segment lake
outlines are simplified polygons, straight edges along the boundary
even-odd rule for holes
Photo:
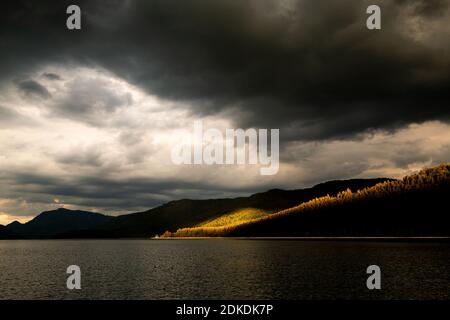
[[[7,299],[450,299],[450,244],[435,242],[410,242],[337,241],[273,240],[231,240],[106,240],[0,241],[0,299]],[[366,268],[370,265],[378,265],[381,269],[382,290],[368,290],[366,286]],[[80,265],[82,289],[70,291],[66,287],[68,265]]]

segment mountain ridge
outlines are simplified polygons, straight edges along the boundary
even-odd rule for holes
[[[81,230],[91,228],[100,223],[102,223],[111,218],[110,217],[99,213],[77,210],[71,210],[63,208],[59,208],[51,211],[44,211],[31,220],[23,224],[17,221],[12,222],[6,226],[7,230],[24,238],[52,238],[73,230]]]
[[[177,230],[174,234],[169,231],[164,233],[162,237],[315,237],[445,237],[450,237],[450,215],[441,209],[447,207],[447,199],[450,194],[450,164],[445,164],[437,167],[425,169],[415,174],[407,176],[400,180],[386,181],[355,192],[349,189],[343,191],[334,196],[329,195],[313,199],[291,208],[270,215],[266,215],[250,220],[210,227],[196,226]]]
[[[176,231],[180,227],[193,225],[204,221],[211,218],[217,217],[237,209],[250,207],[274,211],[288,208],[319,196],[329,194],[335,194],[348,188],[353,189],[358,189],[384,181],[394,179],[382,178],[374,179],[360,179],[340,180],[330,181],[326,183],[319,184],[311,188],[290,190],[274,189],[264,192],[254,194],[247,197],[196,200],[190,199],[184,199],[172,201],[155,208],[146,211],[120,216],[99,227],[97,231],[104,234],[109,233],[111,237],[137,237],[139,238],[153,236],[168,230]],[[95,237],[95,232],[91,233],[90,237]]]
[[[168,230],[175,231],[179,228],[190,226],[212,219],[242,208],[255,208],[272,212],[290,207],[319,196],[329,194],[335,194],[348,188],[355,190],[384,181],[393,180],[388,178],[378,178],[374,179],[361,179],[335,180],[321,183],[309,188],[289,190],[277,189],[269,189],[268,191],[256,193],[246,197],[211,199],[198,200],[194,199],[182,199],[170,201],[159,206],[145,211],[121,215],[116,217],[85,211],[60,208],[56,210],[43,212],[30,221],[24,224],[16,221],[5,227],[10,231],[24,238],[149,238]],[[98,215],[108,217],[104,219],[93,219],[99,223],[62,225],[58,229],[48,217],[60,218],[60,214],[70,214]],[[43,222],[51,223],[51,230],[46,230]]]

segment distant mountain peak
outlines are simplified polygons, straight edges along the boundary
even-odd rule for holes
[[[16,220],[12,222],[7,225],[8,227],[12,227],[19,226],[23,225],[23,224]]]
[[[8,225],[7,229],[25,238],[51,238],[61,236],[69,232],[80,230],[86,230],[108,221],[112,217],[97,213],[78,210],[74,210],[63,208],[56,208],[58,209],[43,212],[31,220],[24,224],[16,221]]]

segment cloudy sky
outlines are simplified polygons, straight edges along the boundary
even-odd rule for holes
[[[450,160],[450,23],[450,2],[446,0],[324,0],[218,0],[32,1],[2,1],[0,16],[0,224],[27,220],[44,210],[60,207],[87,209],[113,214],[143,210],[178,198],[204,198],[245,195],[271,188],[302,188],[327,180],[383,176],[398,177],[418,169]],[[280,128],[280,171],[274,176],[260,176],[258,166],[177,166],[171,163],[170,150],[178,142],[177,129],[192,129],[195,120],[202,120],[209,128]],[[82,9],[82,31],[69,31],[66,27],[66,7],[74,2]],[[382,8],[382,31],[369,31],[366,27],[366,7],[376,3]]]

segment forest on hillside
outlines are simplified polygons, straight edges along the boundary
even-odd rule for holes
[[[444,164],[439,166],[422,170],[418,173],[406,176],[400,180],[392,180],[381,182],[373,186],[354,191],[347,189],[333,196],[327,195],[315,198],[290,208],[245,221],[239,221],[219,226],[199,226],[179,229],[175,233],[165,232],[161,237],[215,237],[238,236],[450,236],[450,218],[447,199],[450,194],[450,164]]]

